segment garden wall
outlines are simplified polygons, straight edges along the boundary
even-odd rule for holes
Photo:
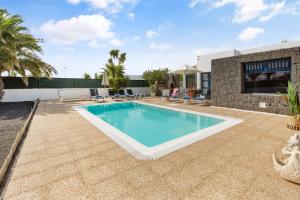
[[[61,98],[66,99],[71,99],[88,98],[90,95],[90,88],[97,88],[99,95],[106,96],[108,95],[108,89],[103,87],[101,84],[101,80],[93,79],[88,80],[84,79],[66,78],[54,78],[50,80],[45,78],[38,79],[30,77],[28,86],[26,87],[22,81],[20,77],[5,77],[3,78],[5,85],[5,93],[3,97],[2,102],[10,102],[29,101],[33,101],[38,98],[41,100],[57,100]],[[127,87],[132,89],[134,93],[143,93],[150,96],[150,89],[147,81],[143,80],[129,80]]]
[[[4,96],[2,100],[4,102],[11,102],[28,101],[32,101],[37,99],[38,98],[41,100],[57,100],[61,98],[66,99],[72,99],[87,98],[91,95],[90,94],[89,88],[57,88],[53,89],[6,89],[4,90],[5,92]],[[147,95],[150,95],[150,88],[148,87],[130,87],[133,91],[135,93],[143,93]],[[99,95],[103,95],[104,96],[108,95],[108,89],[106,88],[98,88],[98,91]]]

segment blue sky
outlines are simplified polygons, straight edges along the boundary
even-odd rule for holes
[[[197,55],[226,50],[248,48],[269,44],[278,43],[284,40],[292,41],[300,38],[299,22],[300,18],[300,0],[158,0],[19,0],[0,0],[0,7],[7,9],[10,13],[23,15],[26,24],[34,35],[44,39],[43,46],[44,50],[43,59],[56,67],[59,73],[57,77],[82,77],[85,72],[92,74],[101,71],[108,57],[108,52],[115,47],[127,53],[126,74],[142,74],[145,70],[163,67],[173,68],[186,64],[196,64]]]

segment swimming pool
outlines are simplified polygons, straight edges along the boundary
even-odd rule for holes
[[[137,158],[144,159],[155,159],[185,146],[194,142],[205,138],[227,128],[235,125],[241,122],[241,120],[212,115],[190,111],[138,102],[121,102],[116,103],[110,103],[75,107],[76,110],[108,136]]]

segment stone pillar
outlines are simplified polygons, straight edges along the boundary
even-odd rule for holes
[[[200,90],[201,88],[201,73],[199,72],[197,72],[196,77],[196,82],[197,88],[195,89]]]

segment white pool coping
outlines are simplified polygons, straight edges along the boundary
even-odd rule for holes
[[[200,130],[194,132],[178,138],[169,141],[153,147],[148,147],[144,145],[137,141],[118,129],[94,115],[85,109],[81,106],[73,106],[73,109],[79,113],[105,134],[118,144],[124,149],[132,155],[139,159],[147,160],[151,159],[156,159],[193,143],[204,139],[210,136],[229,128],[234,126],[243,122],[243,120],[221,116],[187,110],[159,105],[141,102],[135,102],[137,103],[166,109],[199,115],[202,115],[221,119],[225,120],[225,121],[207,128]],[[106,104],[125,103],[123,102],[114,102],[112,103],[103,103]]]

